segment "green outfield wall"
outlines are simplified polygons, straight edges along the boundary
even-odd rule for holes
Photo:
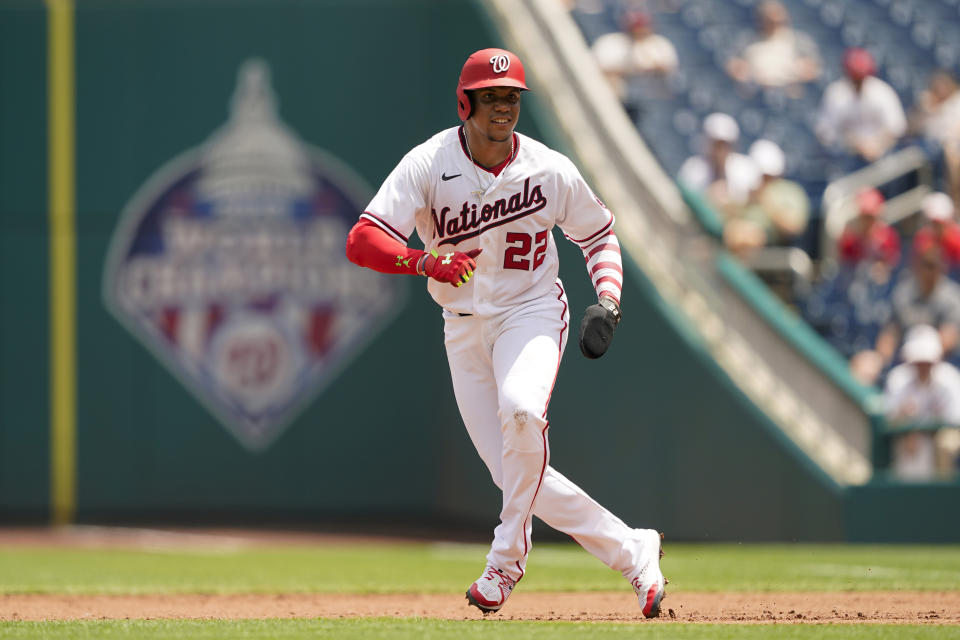
[[[341,254],[346,226],[408,149],[456,120],[454,86],[464,57],[478,48],[502,44],[480,2],[444,0],[204,0],[16,1],[0,5],[0,300],[0,523],[46,522],[55,517],[54,493],[69,502],[60,520],[88,523],[217,523],[272,524],[352,522],[493,528],[500,501],[460,422],[443,351],[442,319],[419,280],[359,273]],[[627,269],[622,322],[611,352],[600,361],[584,360],[575,345],[576,325],[593,296],[579,250],[557,235],[572,314],[571,341],[552,396],[550,438],[553,465],[632,524],[663,529],[676,540],[867,540],[884,498],[874,491],[859,509],[778,432],[710,359],[680,317],[667,307],[633,264]],[[51,157],[67,148],[50,137],[48,12],[63,5],[73,8],[75,95],[75,270],[65,285],[51,273]],[[533,85],[518,130],[552,144],[560,144]],[[75,352],[58,347],[54,309],[65,309],[76,337]],[[51,410],[75,389],[76,410],[57,418]],[[76,311],[55,302],[73,292]],[[60,439],[64,429],[75,435],[75,448]]]
[[[49,415],[48,378],[48,295],[47,160],[46,15],[40,2],[13,2],[0,7],[0,76],[3,88],[0,104],[0,223],[0,364],[0,509],[0,521],[8,519],[46,520],[48,511],[49,477],[47,460]]]

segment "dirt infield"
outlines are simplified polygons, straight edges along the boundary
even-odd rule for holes
[[[475,608],[468,607],[462,593],[409,595],[405,594],[346,595],[342,594],[196,595],[65,595],[31,594],[0,595],[0,621],[131,619],[255,619],[270,618],[419,617],[459,620],[484,618]],[[703,593],[668,589],[661,618],[647,623],[693,622],[704,623],[912,623],[960,625],[960,592],[916,592],[902,591],[811,593]],[[373,536],[336,536],[327,534],[225,530],[166,530],[90,527],[72,527],[65,529],[0,529],[0,546],[36,546],[158,548],[241,548],[266,544],[377,543],[399,541]],[[631,591],[571,593],[531,593],[517,590],[502,613],[490,615],[487,619],[637,622],[644,621]]]
[[[483,618],[477,610],[467,606],[464,598],[452,594],[412,595],[295,595],[151,595],[136,596],[14,595],[0,596],[0,620],[199,619],[390,617],[426,617],[458,620]],[[912,623],[960,624],[960,593],[900,592],[864,592],[856,593],[731,593],[681,593],[668,595],[660,622],[737,623]],[[490,615],[488,619],[634,622],[644,620],[631,593],[526,593],[516,592],[502,613]]]

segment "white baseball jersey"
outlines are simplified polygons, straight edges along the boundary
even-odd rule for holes
[[[447,310],[460,314],[494,315],[550,294],[559,273],[557,251],[551,231],[558,224],[565,235],[584,250],[597,293],[605,290],[619,302],[622,279],[618,245],[612,231],[614,217],[590,189],[571,160],[525,135],[515,133],[513,158],[497,176],[473,162],[464,143],[461,126],[442,131],[409,152],[387,178],[363,215],[405,245],[415,227],[427,251],[434,249],[440,254],[482,248],[473,277],[465,286],[455,287],[431,279],[427,288],[437,303]]]

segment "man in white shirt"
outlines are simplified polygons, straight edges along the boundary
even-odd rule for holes
[[[623,30],[602,35],[592,44],[592,50],[597,63],[605,73],[623,76],[642,74],[669,74],[676,69],[678,62],[676,50],[668,39],[654,31],[651,14],[643,11],[630,11],[622,19]]]
[[[730,76],[742,83],[753,83],[766,87],[785,87],[811,82],[819,76],[821,71],[820,58],[816,43],[806,34],[793,29],[790,25],[790,16],[784,4],[778,1],[769,0],[759,3],[756,10],[757,30],[727,63],[726,68]]]
[[[943,352],[938,331],[930,325],[918,325],[910,329],[901,352],[904,363],[892,369],[887,378],[884,396],[888,421],[895,426],[899,424],[916,424],[936,426],[960,425],[960,371],[950,364],[941,361]],[[940,433],[933,430],[913,430],[897,436],[893,444],[891,468],[896,477],[906,480],[921,481],[934,479],[937,473],[938,441],[949,435],[949,431],[940,429]]]
[[[816,133],[821,143],[828,147],[838,148],[866,163],[872,163],[887,153],[906,132],[907,122],[903,107],[898,96],[891,86],[875,76],[876,66],[872,55],[864,49],[852,48],[845,53],[843,62],[845,77],[832,82],[825,90],[817,116]]]
[[[601,35],[592,45],[592,53],[599,67],[604,74],[614,92],[626,108],[632,119],[636,120],[641,109],[637,102],[666,98],[671,93],[666,79],[677,69],[678,59],[676,49],[667,38],[655,32],[651,15],[644,11],[630,11],[621,20],[622,30]]]

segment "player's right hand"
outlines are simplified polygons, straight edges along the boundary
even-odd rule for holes
[[[477,267],[475,260],[483,250],[478,248],[465,253],[455,251],[439,254],[435,249],[425,256],[423,267],[424,274],[438,281],[448,283],[456,287],[461,286],[469,281]]]

